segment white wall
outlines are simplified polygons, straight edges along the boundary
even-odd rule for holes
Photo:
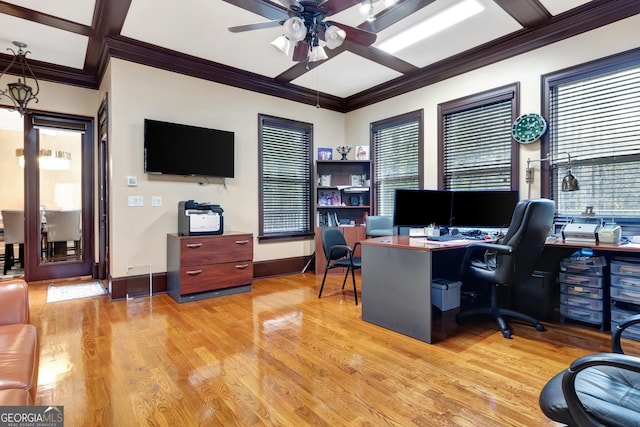
[[[129,266],[150,264],[153,272],[166,272],[166,234],[177,232],[177,202],[190,199],[220,204],[224,211],[225,230],[238,230],[258,234],[258,113],[313,123],[315,145],[320,146],[336,146],[344,143],[344,115],[310,106],[120,60],[112,59],[110,66],[110,82],[101,89],[110,91],[111,204],[111,274],[115,277],[123,276]],[[202,178],[171,176],[146,175],[143,170],[143,124],[145,118],[167,121],[231,131],[235,132],[235,178],[225,180],[225,186],[220,179],[211,179],[208,185],[198,185]],[[254,260],[258,261],[310,255],[314,249],[313,240],[278,243],[259,244],[256,239],[254,243]],[[127,198],[131,195],[144,195],[144,207],[127,207]],[[126,187],[125,180],[127,176],[137,176],[138,187]],[[162,197],[162,207],[151,207],[151,196]]]
[[[429,86],[347,114],[346,125],[346,141],[360,140],[369,132],[369,123],[419,109],[424,109],[425,165],[425,189],[437,189],[437,108],[438,104],[516,82],[520,82],[520,113],[541,112],[541,76],[552,72],[624,51],[640,47],[640,16],[636,16],[592,31],[465,74],[448,79]],[[527,158],[536,159],[547,156],[541,156],[539,142],[528,145],[522,145],[520,149],[520,180],[521,198],[527,197],[527,185],[524,180],[524,174]],[[538,179],[532,187],[531,197],[537,197],[541,193]]]

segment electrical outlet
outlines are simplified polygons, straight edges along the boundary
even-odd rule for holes
[[[156,207],[162,206],[162,197],[160,196],[152,196],[151,201],[151,206]]]

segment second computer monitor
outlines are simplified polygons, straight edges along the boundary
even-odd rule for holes
[[[503,228],[509,226],[514,209],[519,199],[519,195],[517,191],[453,191],[452,216],[452,225],[456,227],[470,227],[474,228],[491,227],[498,227]]]

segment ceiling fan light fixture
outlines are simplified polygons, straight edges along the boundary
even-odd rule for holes
[[[307,33],[307,29],[303,20],[299,17],[292,17],[287,19],[283,25],[284,30],[284,34],[290,41],[295,42],[302,40],[306,37]]]
[[[314,46],[310,49],[309,54],[309,62],[315,62],[328,59],[328,57],[323,47],[318,45],[319,46]]]
[[[271,45],[275,47],[278,50],[286,55],[289,55],[290,48],[291,44],[289,39],[285,36],[281,35],[275,39],[271,42]]]
[[[325,39],[327,48],[332,49],[336,48],[343,44],[343,43],[346,38],[346,32],[334,25],[330,25],[325,31]]]

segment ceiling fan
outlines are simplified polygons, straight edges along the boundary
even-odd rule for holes
[[[300,1],[292,0],[279,0],[287,9],[276,9],[282,12],[282,17],[266,22],[230,27],[229,32],[241,32],[273,27],[283,26],[283,34],[270,43],[288,56],[291,43],[295,45],[292,57],[293,61],[302,61],[306,59],[312,62],[329,58],[324,51],[323,45],[331,49],[338,47],[346,40],[366,46],[373,44],[376,39],[376,34],[357,28],[325,20],[329,16],[361,3],[361,0],[304,0]],[[258,4],[262,3],[270,3],[263,0],[256,0],[256,5],[251,6],[252,11],[259,9]],[[248,5],[246,1],[238,2],[226,0],[241,7]]]

